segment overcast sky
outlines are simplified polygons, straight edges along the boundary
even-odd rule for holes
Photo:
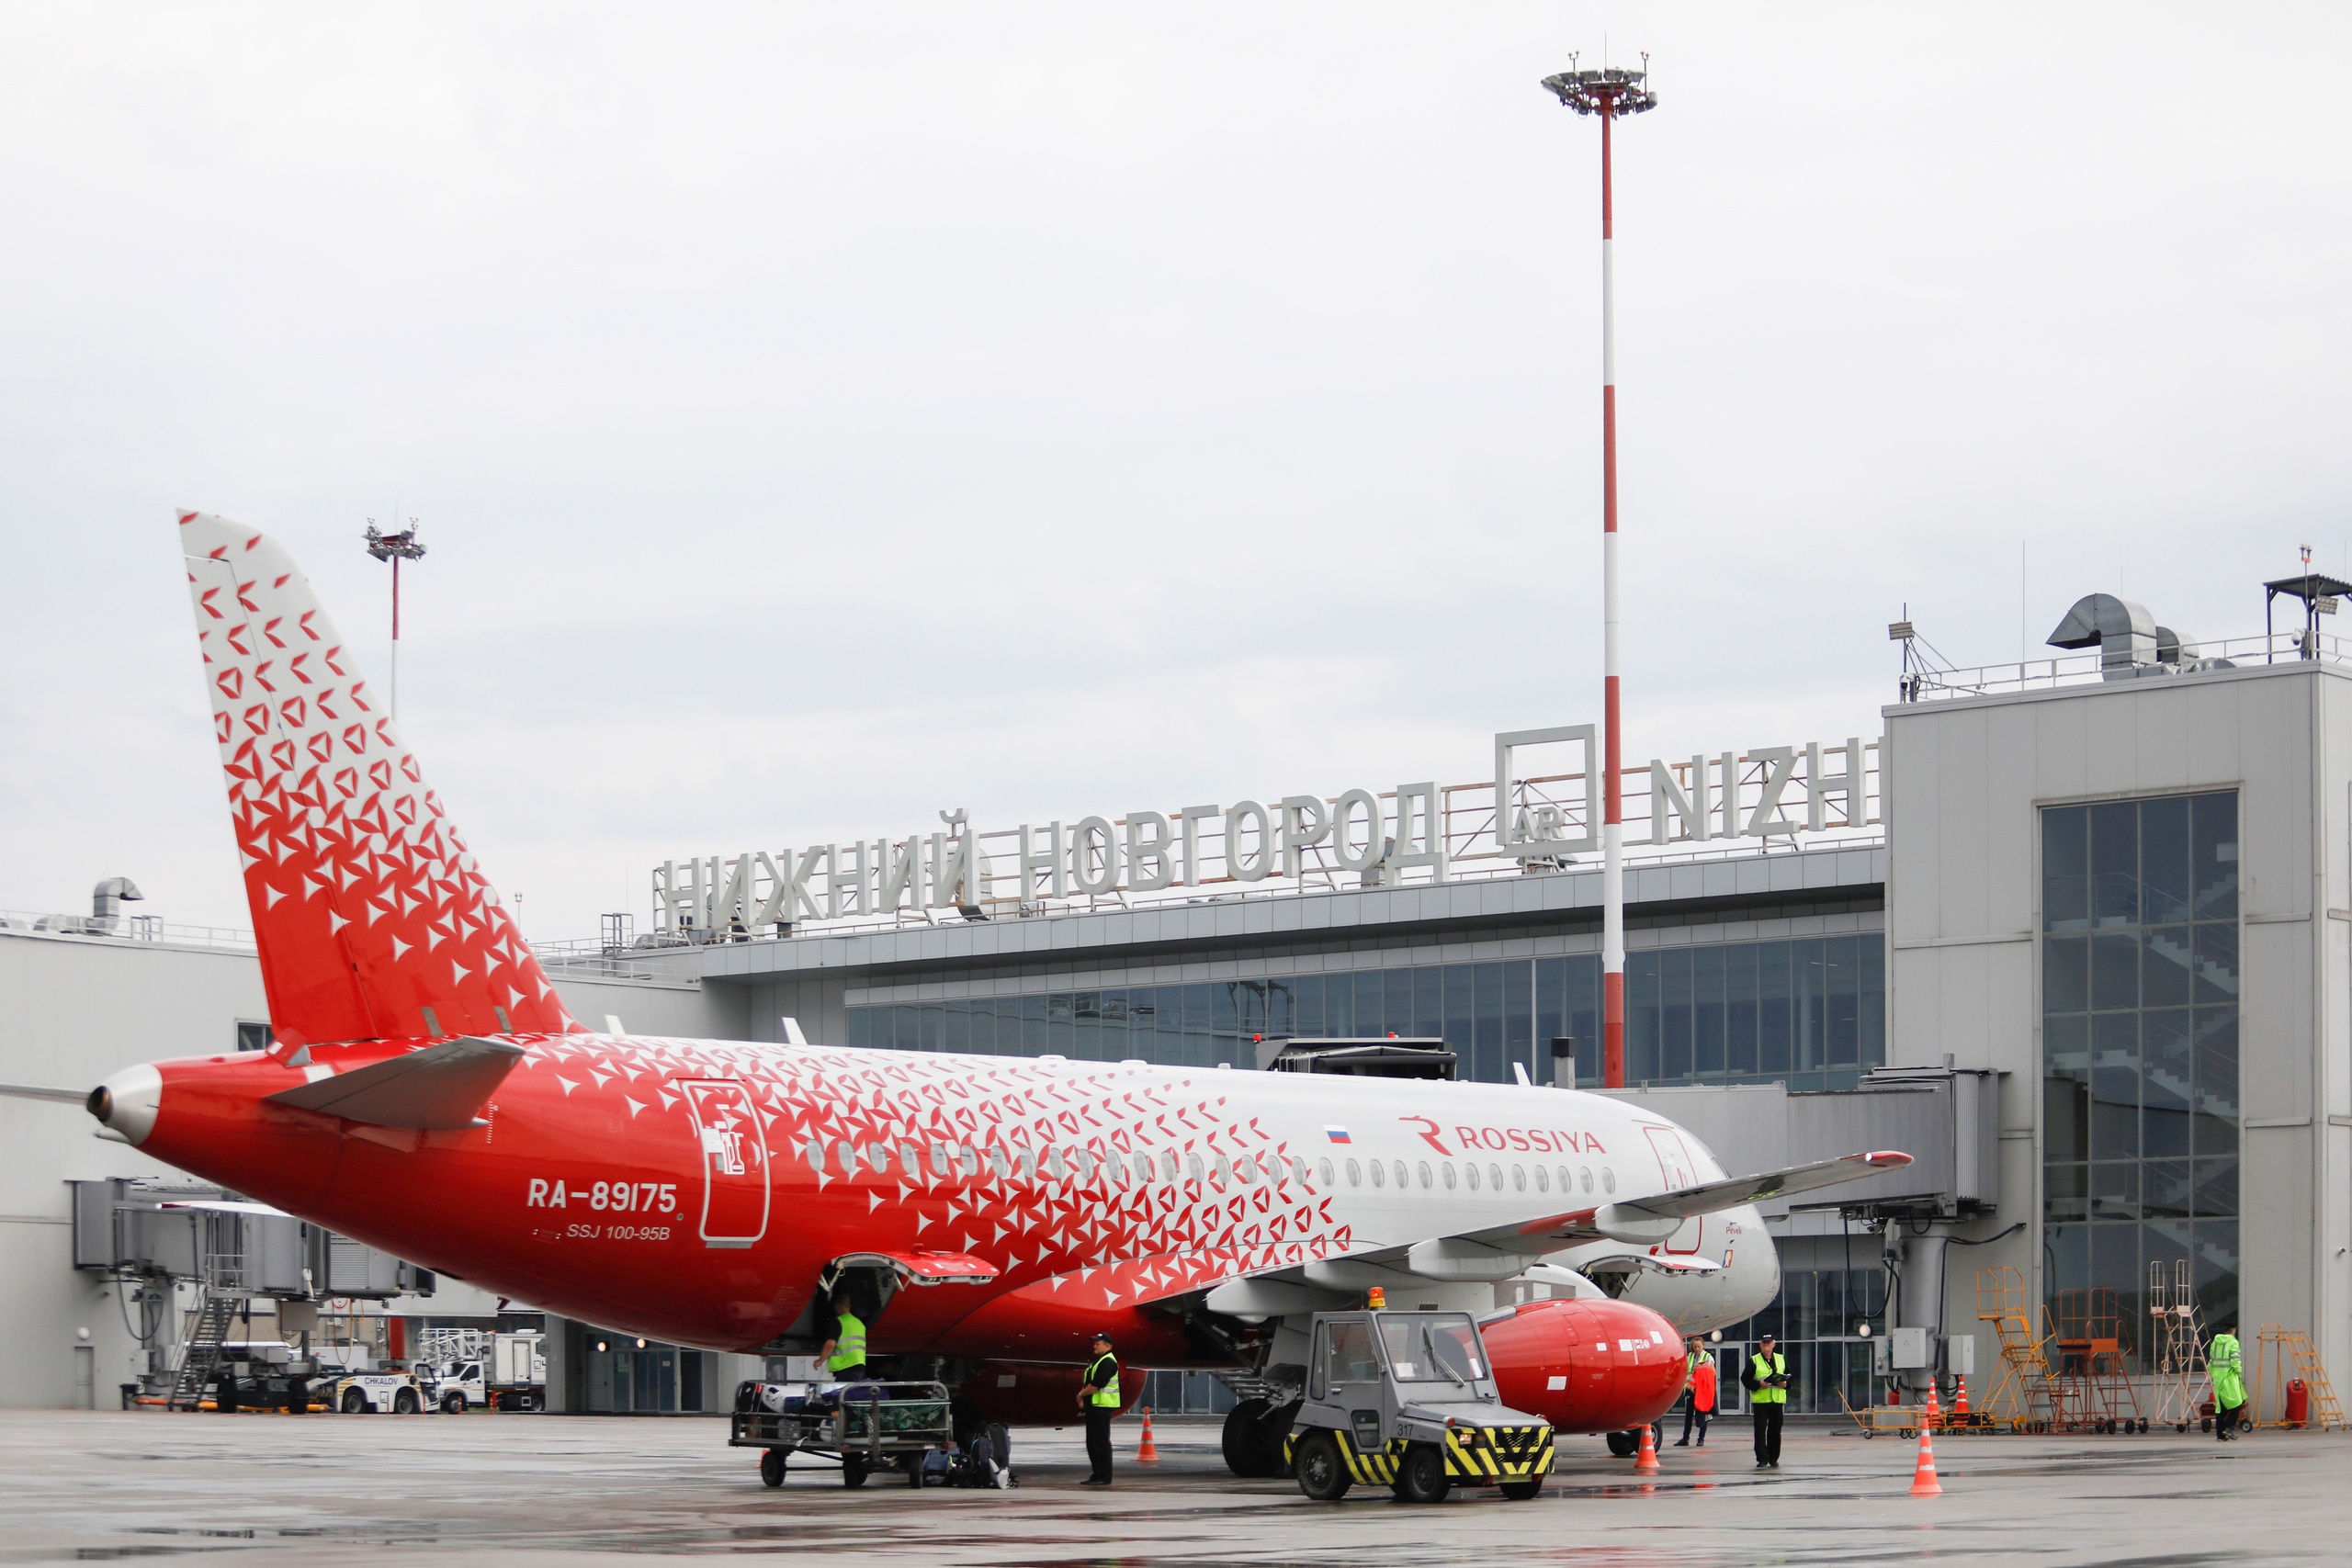
[[[1884,627],[1903,608],[1956,660],[2017,659],[2084,592],[2122,591],[2195,637],[2259,631],[2264,576],[2350,565],[2352,13],[2342,6],[1332,5],[0,6],[0,908],[83,910],[99,876],[132,875],[167,919],[247,924],[175,551],[174,508],[212,509],[286,538],[380,675],[389,573],[360,552],[363,520],[417,516],[432,553],[408,581],[401,712],[409,740],[535,938],[590,937],[599,910],[644,910],[658,858],[919,830],[962,805],[983,825],[1489,773],[1493,730],[1598,718],[1598,132],[1537,88],[1545,73],[1650,51],[1661,106],[1619,136],[1619,305],[1629,761],[1874,732],[1898,666]]]

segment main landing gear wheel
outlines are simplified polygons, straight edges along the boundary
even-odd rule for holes
[[[770,1488],[777,1488],[783,1484],[786,1472],[787,1450],[770,1449],[763,1451],[759,1463],[759,1473],[763,1483]]]
[[[345,1391],[340,1401],[340,1409],[345,1414],[359,1414],[367,1411],[368,1404],[365,1394],[358,1389],[352,1388]]]
[[[1605,1435],[1607,1446],[1611,1455],[1622,1458],[1631,1458],[1637,1452],[1639,1444],[1638,1432],[1634,1430],[1612,1431]]]
[[[868,1461],[864,1456],[844,1455],[842,1463],[842,1483],[846,1488],[857,1488],[865,1485],[869,1474]]]
[[[1276,1408],[1264,1399],[1250,1399],[1240,1402],[1227,1414],[1222,1429],[1221,1450],[1230,1472],[1238,1478],[1261,1478],[1276,1476],[1283,1473],[1283,1440],[1288,1429],[1291,1405]]]
[[[1542,1477],[1525,1481],[1503,1482],[1498,1484],[1498,1490],[1504,1498],[1513,1501],[1532,1500],[1537,1496],[1542,1487]]]
[[[1295,1450],[1295,1471],[1302,1492],[1310,1499],[1335,1502],[1344,1497],[1353,1481],[1332,1435],[1325,1431],[1314,1431],[1298,1443]]]
[[[1394,1490],[1399,1500],[1419,1504],[1434,1504],[1442,1502],[1448,1495],[1452,1484],[1442,1450],[1433,1443],[1417,1442],[1408,1445],[1399,1466]]]

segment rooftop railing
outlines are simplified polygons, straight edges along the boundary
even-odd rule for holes
[[[2298,631],[2206,643],[2177,661],[2110,666],[2105,654],[2097,650],[1968,668],[1915,670],[1901,677],[1898,700],[1904,703],[1951,700],[2131,680],[2183,678],[2224,670],[2310,662],[2352,666],[2352,639]]]

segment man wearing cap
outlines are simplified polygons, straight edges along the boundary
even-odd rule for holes
[[[1110,1426],[1120,1408],[1119,1367],[1109,1335],[1098,1332],[1092,1341],[1094,1358],[1087,1366],[1078,1398],[1083,1414],[1091,1474],[1081,1484],[1091,1486],[1111,1485],[1113,1460]]]
[[[1741,1383],[1749,1393],[1754,1435],[1754,1449],[1758,1469],[1778,1468],[1787,1393],[1788,1369],[1785,1357],[1778,1351],[1774,1337],[1768,1334],[1759,1338],[1757,1348],[1742,1375]]]

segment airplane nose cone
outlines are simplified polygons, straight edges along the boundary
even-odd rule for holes
[[[85,1107],[104,1126],[134,1146],[142,1143],[153,1128],[160,1104],[162,1078],[156,1066],[144,1064],[117,1072],[91,1093]]]

